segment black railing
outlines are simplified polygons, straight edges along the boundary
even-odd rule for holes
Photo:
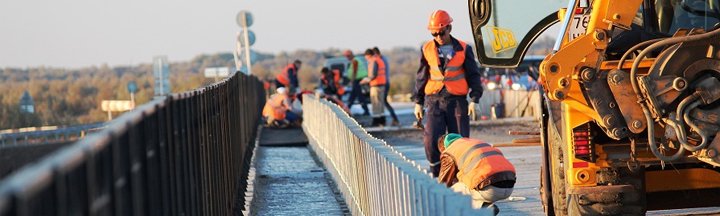
[[[111,122],[108,127],[50,155],[34,165],[22,169],[0,182],[0,216],[13,215],[224,215],[239,214],[243,207],[246,182],[260,114],[265,98],[261,83],[255,78],[238,72],[222,81],[200,89],[171,95],[164,99],[155,100],[145,104]]]

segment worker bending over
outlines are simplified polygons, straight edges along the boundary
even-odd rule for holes
[[[491,146],[483,141],[475,139],[465,138],[458,134],[451,133],[442,136],[437,140],[437,145],[441,152],[441,165],[440,174],[438,179],[440,183],[444,183],[455,191],[472,197],[472,204],[474,208],[492,208],[496,215],[500,210],[492,203],[507,198],[512,194],[514,185],[516,181],[516,172],[514,167],[503,155],[500,150]]]
[[[342,80],[340,76],[340,72],[338,70],[334,70],[330,71],[326,66],[321,69],[321,75],[318,86],[325,94],[334,96],[338,98],[341,98],[345,91],[342,84]]]
[[[262,113],[263,117],[265,117],[268,126],[275,127],[284,127],[288,126],[292,123],[299,119],[299,115],[294,112],[292,107],[292,103],[289,96],[290,95],[286,88],[282,87],[276,89],[276,94],[274,94],[267,100]]]
[[[469,115],[475,112],[475,104],[479,102],[482,92],[479,69],[471,48],[467,43],[456,39],[451,36],[452,26],[450,25],[453,20],[448,13],[442,10],[437,10],[431,15],[427,29],[430,30],[433,40],[426,43],[421,47],[422,54],[420,68],[418,69],[415,90],[415,115],[419,122],[423,117],[423,104],[427,104],[427,121],[424,130],[424,142],[427,158],[430,164],[430,169],[435,177],[439,172],[439,158],[440,152],[435,144],[438,138],[447,132],[460,134],[464,137],[469,137]],[[468,104],[467,98],[468,92],[472,101]]]

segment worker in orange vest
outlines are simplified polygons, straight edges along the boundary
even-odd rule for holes
[[[298,115],[293,112],[292,108],[292,104],[289,95],[289,93],[285,87],[281,87],[276,89],[276,94],[274,94],[267,100],[263,110],[262,114],[265,118],[269,126],[274,126],[279,127],[286,126],[290,123],[298,119]]]
[[[378,47],[373,47],[373,51],[375,55],[379,57],[384,62],[385,66],[386,76],[386,80],[384,96],[385,100],[384,107],[388,110],[390,114],[393,119],[391,126],[397,126],[400,124],[397,116],[394,110],[394,109],[389,103],[387,99],[388,94],[390,90],[390,75],[389,71],[390,67],[387,58],[383,55],[381,53]]]
[[[455,191],[472,197],[472,204],[474,208],[492,208],[496,214],[500,211],[493,203],[500,200],[508,198],[512,193],[516,180],[516,172],[514,167],[503,155],[501,151],[480,140],[464,138],[459,134],[451,133],[442,136],[437,140],[437,145],[442,153],[441,158],[441,169],[438,180]]]
[[[442,10],[436,10],[430,17],[428,28],[434,39],[424,44],[421,48],[421,63],[417,73],[414,96],[416,104],[414,113],[419,122],[424,118],[423,105],[427,104],[427,121],[424,130],[424,141],[426,156],[430,163],[430,167],[434,177],[439,175],[440,152],[435,144],[438,138],[447,132],[460,134],[464,137],[469,137],[469,115],[474,115],[475,107],[483,93],[480,78],[480,72],[471,48],[467,43],[453,38],[450,34],[452,30],[451,24],[453,20],[448,13]],[[467,99],[468,92],[471,99],[469,105]]]
[[[322,89],[324,93],[328,95],[332,95],[340,99],[345,92],[344,87],[341,79],[339,70],[334,70],[330,71],[326,66],[321,69],[321,75],[319,83],[319,88]]]
[[[373,116],[372,126],[382,126],[386,125],[386,120],[384,114],[385,102],[386,98],[385,93],[385,85],[387,81],[385,65],[382,59],[375,55],[373,49],[367,49],[365,53],[365,57],[368,61],[368,76],[361,81],[360,84],[369,84],[370,88],[370,96],[372,107],[372,118]]]
[[[297,74],[302,64],[303,63],[299,60],[295,60],[293,63],[286,66],[283,71],[278,74],[276,78],[275,83],[277,88],[282,87],[284,87],[292,93],[295,88],[299,87],[298,81]]]

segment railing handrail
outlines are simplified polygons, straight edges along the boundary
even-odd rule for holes
[[[313,117],[304,119],[303,126],[312,148],[321,159],[337,183],[349,208],[354,215],[488,215],[493,213],[485,209],[473,209],[471,205],[471,198],[453,191],[431,178],[427,171],[408,159],[383,140],[373,137],[352,118],[338,106],[326,100],[319,100],[306,94],[303,99],[303,109],[306,115]]]
[[[261,105],[264,101],[262,86],[258,79],[236,72],[221,81],[193,90],[169,95],[138,106],[135,110],[124,114],[108,124],[106,128],[91,134],[72,144],[48,155],[36,163],[22,168],[0,181],[0,216],[48,214],[67,215],[78,207],[80,213],[104,214],[111,212],[138,215],[174,214],[197,215],[215,215],[230,214],[237,211],[235,195],[244,196],[236,190],[245,190],[249,159],[253,145],[249,145],[256,135]],[[162,192],[162,194],[151,194],[141,188]],[[165,197],[171,193],[185,197]],[[150,206],[154,202],[163,204],[158,206]],[[173,187],[169,191],[163,187]],[[84,202],[71,203],[78,200]]]

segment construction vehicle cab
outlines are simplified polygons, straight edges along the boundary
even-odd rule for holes
[[[649,210],[720,206],[720,138],[720,90],[720,5],[717,0],[627,0],[511,1],[469,0],[469,9],[478,59],[483,66],[501,68],[517,67],[533,41],[548,29],[557,30],[558,34],[552,53],[545,57],[539,68],[545,107],[540,125],[543,157],[540,191],[545,211],[550,215],[640,215]],[[528,24],[528,19],[539,20],[536,24]]]

